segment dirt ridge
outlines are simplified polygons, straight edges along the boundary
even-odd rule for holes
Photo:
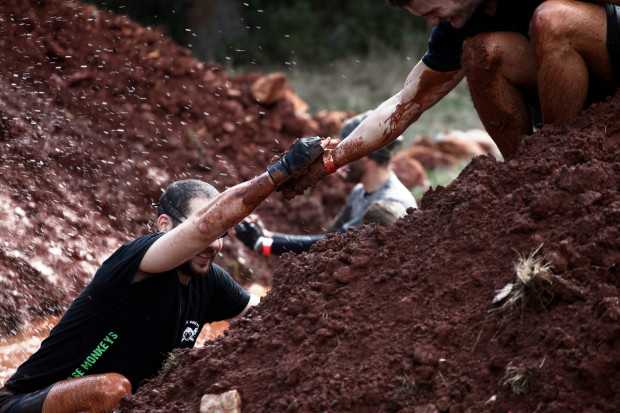
[[[490,156],[477,156],[452,184],[426,192],[421,207],[389,228],[362,226],[315,244],[310,253],[284,256],[278,263],[271,292],[248,317],[233,324],[227,335],[194,350],[178,354],[179,366],[122,401],[120,412],[196,411],[201,395],[237,389],[243,401],[243,411],[418,412],[555,412],[614,412],[620,402],[620,300],[618,279],[620,204],[620,151],[609,131],[617,129],[619,96],[612,101],[592,107],[567,127],[545,127],[541,132],[525,138],[516,156],[503,164]],[[515,280],[515,263],[538,250],[536,257],[553,266],[553,283],[545,292],[544,306],[504,309],[490,303],[498,290]]]

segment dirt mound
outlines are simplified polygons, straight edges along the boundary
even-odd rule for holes
[[[196,62],[188,49],[177,46],[159,30],[146,29],[124,18],[78,2],[10,0],[0,2],[0,200],[2,243],[0,251],[0,335],[13,334],[29,319],[61,312],[91,278],[99,264],[123,242],[154,230],[153,219],[160,190],[176,179],[197,178],[212,182],[220,191],[263,172],[273,156],[287,149],[295,138],[325,133],[332,125],[298,110],[301,101],[284,81],[280,86],[286,90],[267,107],[257,102],[251,88],[263,75],[255,72],[231,79],[219,65]],[[323,191],[316,190],[287,203],[276,193],[257,211],[272,230],[321,232],[340,207],[349,187],[334,175]],[[270,284],[275,262],[247,251],[240,242],[230,237],[217,263],[227,268],[239,281]]]
[[[594,106],[568,127],[546,127],[534,136],[526,137],[517,154],[505,164],[488,155],[475,158],[451,185],[426,192],[418,209],[389,228],[362,226],[341,235],[334,235],[314,246],[310,253],[284,256],[278,263],[272,290],[248,317],[234,323],[226,335],[191,351],[176,354],[178,366],[122,401],[121,412],[197,411],[202,394],[237,389],[245,411],[416,412],[514,411],[527,412],[613,412],[620,404],[620,295],[617,271],[620,260],[620,148],[613,144],[620,129],[619,98]],[[490,304],[500,289],[516,280],[515,262],[535,263],[552,265],[551,273],[538,268],[531,275],[545,281],[541,290],[528,283],[522,300],[511,295],[496,304]],[[505,307],[506,300],[514,300],[515,307]]]

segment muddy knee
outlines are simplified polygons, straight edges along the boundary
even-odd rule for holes
[[[92,387],[93,391],[91,395],[91,406],[98,406],[96,407],[102,410],[92,410],[104,412],[111,411],[120,401],[125,394],[131,394],[131,384],[127,378],[120,374],[116,373],[106,373],[92,376],[95,381],[96,379],[96,385]]]
[[[489,75],[495,75],[501,68],[503,64],[503,48],[501,40],[493,33],[483,33],[468,39],[463,44],[461,63],[468,79],[479,79],[488,78]]]
[[[81,377],[64,380],[53,386],[47,396],[43,408],[43,413],[62,413],[70,411],[81,411],[95,413],[110,413],[119,402],[123,395],[131,393],[131,385],[128,379],[121,374],[113,373],[106,374],[88,375]]]

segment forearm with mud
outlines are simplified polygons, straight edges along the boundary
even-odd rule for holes
[[[240,184],[228,189],[215,198],[207,205],[201,209],[191,218],[198,229],[203,235],[204,242],[208,245],[230,228],[232,228],[258,207],[276,188],[275,184],[272,180],[267,172],[266,172],[248,181]]]
[[[385,146],[397,138],[427,110],[436,104],[464,78],[464,72],[460,70],[448,72],[439,72],[429,69],[424,63],[419,62],[409,75],[402,90],[379,106],[345,139],[333,150],[329,152],[334,170],[363,157]],[[279,189],[286,200],[302,193],[309,187],[313,187],[327,175],[323,158],[319,159],[311,165],[308,173],[300,179],[289,182]]]
[[[463,71],[438,72],[430,69],[423,63],[419,62],[409,75],[402,90],[379,106],[344,140],[337,146],[331,154],[336,169],[363,157],[389,144],[397,138],[427,110],[436,104],[458,84],[464,77]]]
[[[215,241],[229,229],[239,222],[255,209],[265,198],[275,190],[276,186],[267,172],[249,181],[239,184],[225,191],[199,209],[181,224],[169,230],[150,247],[144,256],[140,265],[140,271],[153,274],[168,271],[175,268],[194,257]]]

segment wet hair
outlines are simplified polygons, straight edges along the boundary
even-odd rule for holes
[[[404,205],[398,201],[390,200],[381,200],[374,203],[368,208],[364,214],[362,221],[363,224],[376,223],[383,226],[387,226],[392,224],[399,218],[407,214]]]
[[[215,188],[206,182],[194,179],[187,179],[172,183],[162,194],[159,199],[158,210],[158,217],[165,214],[171,217],[176,223],[180,223],[184,217],[186,219],[190,211],[190,203],[192,199],[201,197],[211,199],[216,197],[220,194]]]
[[[403,8],[411,2],[411,0],[386,0],[386,1],[390,6],[394,7]]]

